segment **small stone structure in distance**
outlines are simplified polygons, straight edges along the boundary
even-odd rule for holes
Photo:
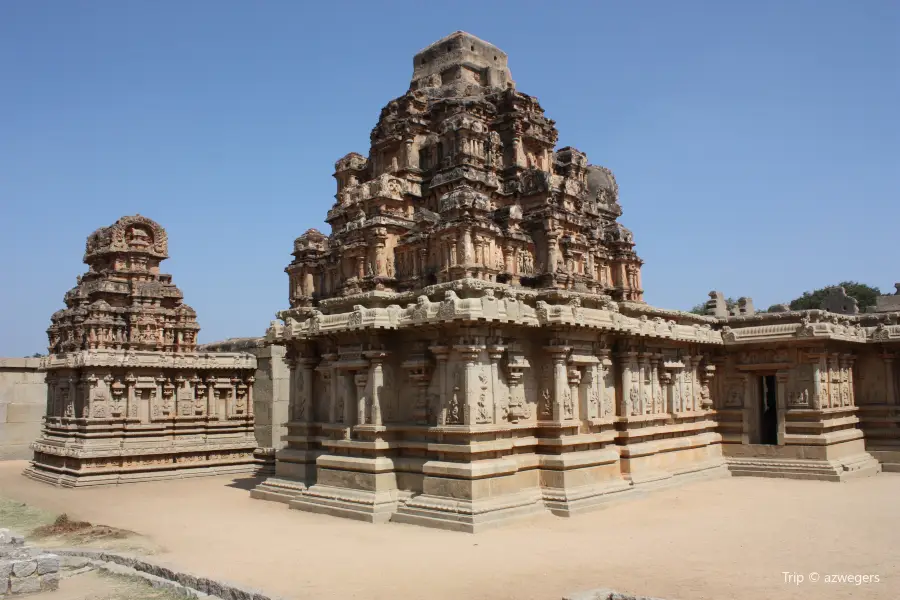
[[[182,294],[168,275],[160,272],[159,263],[168,257],[167,232],[151,219],[138,215],[121,218],[111,226],[100,228],[88,237],[84,259],[89,269],[65,296],[66,307],[53,315],[48,331],[50,355],[41,360],[46,373],[47,407],[44,428],[34,446],[34,459],[25,474],[38,480],[65,486],[95,485],[209,474],[257,471],[261,461],[254,457],[253,378],[257,360],[250,354],[197,352],[196,338],[199,328],[194,310],[182,302]]]

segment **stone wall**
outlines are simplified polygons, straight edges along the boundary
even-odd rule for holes
[[[46,394],[45,373],[37,371],[40,364],[40,358],[0,358],[0,460],[30,459],[32,455],[30,444],[39,437],[46,406]]]
[[[257,359],[257,369],[255,373],[254,396],[255,434],[259,448],[278,450],[284,446],[283,437],[287,434],[286,424],[289,419],[289,369],[285,359],[285,347],[281,345],[266,345],[264,338],[233,338],[201,345],[203,351],[230,352],[246,352],[254,355]]]

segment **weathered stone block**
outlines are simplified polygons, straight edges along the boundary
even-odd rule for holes
[[[12,594],[19,594],[32,593],[41,591],[41,580],[39,576],[31,576],[21,578],[13,577],[10,581],[10,590]]]
[[[59,573],[48,573],[43,575],[39,576],[40,582],[40,586],[41,590],[46,591],[50,591],[58,589],[59,583],[60,578]]]
[[[50,573],[55,573],[59,571],[60,567],[60,559],[58,556],[51,554],[41,554],[36,557],[37,569],[38,575],[44,575]]]
[[[34,574],[37,568],[37,561],[33,559],[29,559],[25,560],[12,561],[12,570],[14,577],[23,578]]]

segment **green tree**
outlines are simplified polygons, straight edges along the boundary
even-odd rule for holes
[[[792,310],[799,310],[820,309],[822,301],[829,290],[835,287],[842,287],[846,290],[847,295],[856,299],[858,303],[859,310],[863,312],[867,307],[875,305],[875,300],[877,296],[881,295],[879,288],[852,281],[846,281],[832,286],[828,286],[809,292],[804,292],[803,295],[791,301],[789,305]]]

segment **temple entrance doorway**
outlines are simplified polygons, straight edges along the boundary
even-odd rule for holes
[[[759,396],[760,400],[759,413],[759,443],[766,445],[777,445],[778,420],[777,401],[777,388],[775,375],[760,375],[759,380],[760,392]]]

